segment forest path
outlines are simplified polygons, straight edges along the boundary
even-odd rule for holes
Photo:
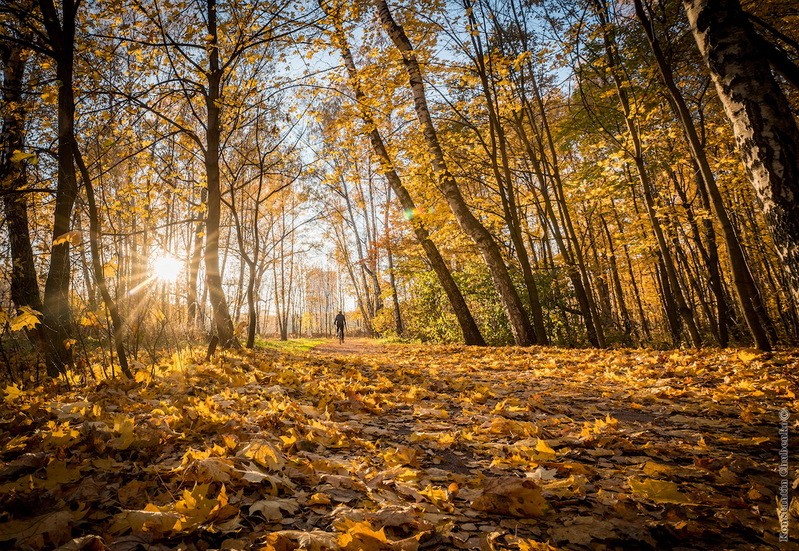
[[[136,380],[116,379],[61,392],[0,386],[0,548],[50,549],[82,535],[116,551],[136,546],[163,551],[176,548],[288,549],[311,548],[333,551],[404,551],[430,549],[517,551],[562,549],[776,549],[780,548],[775,502],[787,477],[780,477],[780,427],[790,430],[797,410],[799,348],[763,355],[741,350],[581,350],[550,347],[480,347],[397,344],[353,337],[341,345],[330,339],[309,352],[273,349],[229,351],[208,362],[138,371]],[[799,499],[788,495],[791,536],[799,516]]]
[[[315,347],[311,350],[311,354],[329,356],[352,355],[382,355],[387,353],[390,346],[373,339],[367,338],[356,337],[352,338],[345,338],[344,343],[339,343],[336,338]]]

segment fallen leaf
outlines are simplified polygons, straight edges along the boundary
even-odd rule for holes
[[[480,496],[472,502],[471,507],[476,510],[497,514],[511,515],[519,517],[539,517],[544,515],[548,508],[546,501],[542,495],[541,490],[532,480],[514,477],[499,477],[488,480],[484,487]]]

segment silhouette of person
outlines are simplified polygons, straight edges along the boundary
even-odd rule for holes
[[[344,330],[346,326],[346,319],[341,309],[336,316],[334,320],[334,324],[336,328],[336,332],[337,336],[339,336],[341,341],[343,341]]]

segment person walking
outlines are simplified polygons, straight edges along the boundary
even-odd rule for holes
[[[344,340],[344,332],[346,325],[346,319],[341,309],[336,316],[334,320],[334,324],[336,328],[336,334],[339,340],[340,345]]]

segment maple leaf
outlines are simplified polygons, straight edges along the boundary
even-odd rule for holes
[[[185,479],[191,481],[204,483],[213,482],[229,483],[231,479],[231,475],[236,475],[237,472],[233,465],[231,460],[224,458],[205,458],[192,461],[185,469]]]
[[[254,440],[245,446],[237,453],[237,457],[245,457],[251,459],[260,465],[268,469],[277,471],[282,469],[285,464],[285,457],[282,452],[270,443],[262,440]]]
[[[159,536],[170,533],[181,520],[181,515],[175,512],[163,511],[158,507],[152,504],[148,504],[143,510],[125,510],[115,515],[112,523],[107,530],[114,534],[122,534],[132,530],[134,533],[149,532]]]
[[[513,477],[499,477],[488,480],[483,489],[481,495],[472,502],[471,507],[475,510],[520,517],[540,517],[547,513],[548,507],[540,489],[532,480]]]
[[[266,544],[262,551],[293,551],[297,549],[301,549],[309,551],[331,551],[338,550],[337,534],[315,530],[308,532],[296,530],[281,530],[268,535],[266,539]]]
[[[260,513],[267,521],[278,521],[282,520],[284,516],[282,510],[291,515],[293,515],[299,507],[296,499],[282,499],[274,498],[272,499],[266,499],[257,501],[249,506],[249,511],[250,515]]]
[[[379,530],[375,531],[369,523],[365,522],[361,522],[345,519],[339,527],[345,529],[344,533],[338,536],[337,543],[340,547],[346,551],[382,551],[391,549],[391,546],[383,528]]]
[[[16,384],[12,384],[7,386],[3,390],[3,395],[4,401],[9,403],[13,402],[17,400],[25,394]]]
[[[77,246],[81,244],[83,236],[79,230],[72,230],[57,237],[53,240],[53,246],[62,245],[60,244],[69,243],[73,245],[73,246]]]
[[[126,450],[133,444],[136,438],[135,433],[135,420],[132,418],[124,414],[120,414],[115,416],[113,420],[114,424],[113,430],[120,435],[119,436],[109,441],[109,445],[114,448],[120,450]]]
[[[70,536],[72,526],[86,515],[87,509],[82,506],[77,510],[65,510],[57,511],[22,520],[12,520],[0,524],[0,542],[16,542],[15,547],[22,548],[27,542],[35,542],[45,535],[55,542],[62,542],[67,540]]]
[[[650,500],[660,503],[691,504],[691,500],[678,490],[678,485],[673,482],[654,479],[649,478],[641,480],[631,477],[629,480],[629,484],[634,493]]]

